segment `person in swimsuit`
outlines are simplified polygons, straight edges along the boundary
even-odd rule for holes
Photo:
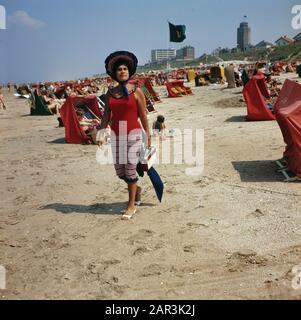
[[[81,129],[85,134],[91,138],[91,140],[90,141],[94,143],[92,144],[97,144],[96,138],[97,136],[97,128],[99,127],[100,123],[101,122],[97,119],[87,119],[84,115],[84,111],[81,109],[77,109],[76,112],[79,123]]]
[[[110,88],[105,97],[105,110],[101,125],[102,133],[110,122],[111,128],[111,137],[112,151],[116,173],[118,177],[126,182],[128,187],[128,194],[129,198],[126,210],[123,211],[122,220],[130,220],[136,212],[136,206],[140,201],[141,188],[137,184],[139,179],[136,168],[140,158],[139,154],[141,150],[144,135],[146,134],[146,143],[147,147],[151,147],[151,140],[149,127],[146,112],[146,102],[144,94],[142,90],[134,85],[129,83],[130,78],[135,74],[138,63],[138,61],[135,55],[126,51],[118,51],[108,56],[105,62],[106,70],[109,76],[114,80],[118,82],[118,87]],[[104,144],[105,138],[103,137],[99,139],[99,145]]]

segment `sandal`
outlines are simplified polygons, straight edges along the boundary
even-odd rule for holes
[[[127,214],[128,210],[125,211],[125,214],[122,215],[122,220],[131,220],[133,216],[134,216],[137,211],[137,209],[133,209],[135,210],[131,213],[133,214]]]

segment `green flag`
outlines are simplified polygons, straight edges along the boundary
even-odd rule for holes
[[[186,33],[186,26],[184,25],[174,25],[170,23],[169,22],[170,36],[170,42],[175,42],[179,43],[184,41],[186,38],[185,31]]]

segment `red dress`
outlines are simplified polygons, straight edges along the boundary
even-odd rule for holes
[[[138,121],[138,105],[133,92],[128,97],[116,98],[111,95],[109,97],[109,108],[111,111],[111,119],[112,123],[111,127],[117,137],[118,136],[124,134],[128,135],[132,130],[137,129],[141,129],[140,123]],[[120,122],[126,122],[126,128],[122,127],[121,133],[119,129]]]
[[[142,130],[139,122],[138,121],[138,105],[133,92],[127,97],[117,98],[111,95],[109,97],[109,102],[108,106],[111,111],[111,120],[112,122],[111,127],[113,135],[111,137],[111,144],[115,169],[119,178],[129,183],[137,182],[139,178],[136,171],[137,164],[139,161],[139,157],[142,145]]]

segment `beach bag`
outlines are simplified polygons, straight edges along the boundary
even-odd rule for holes
[[[111,146],[110,144],[103,144],[103,145],[98,147],[96,153],[96,160],[99,165],[107,165],[113,163],[113,159],[112,155]]]
[[[140,153],[140,160],[141,166],[144,172],[146,172],[150,170],[155,163],[157,158],[157,154],[155,146],[150,148],[142,148],[141,152]]]

